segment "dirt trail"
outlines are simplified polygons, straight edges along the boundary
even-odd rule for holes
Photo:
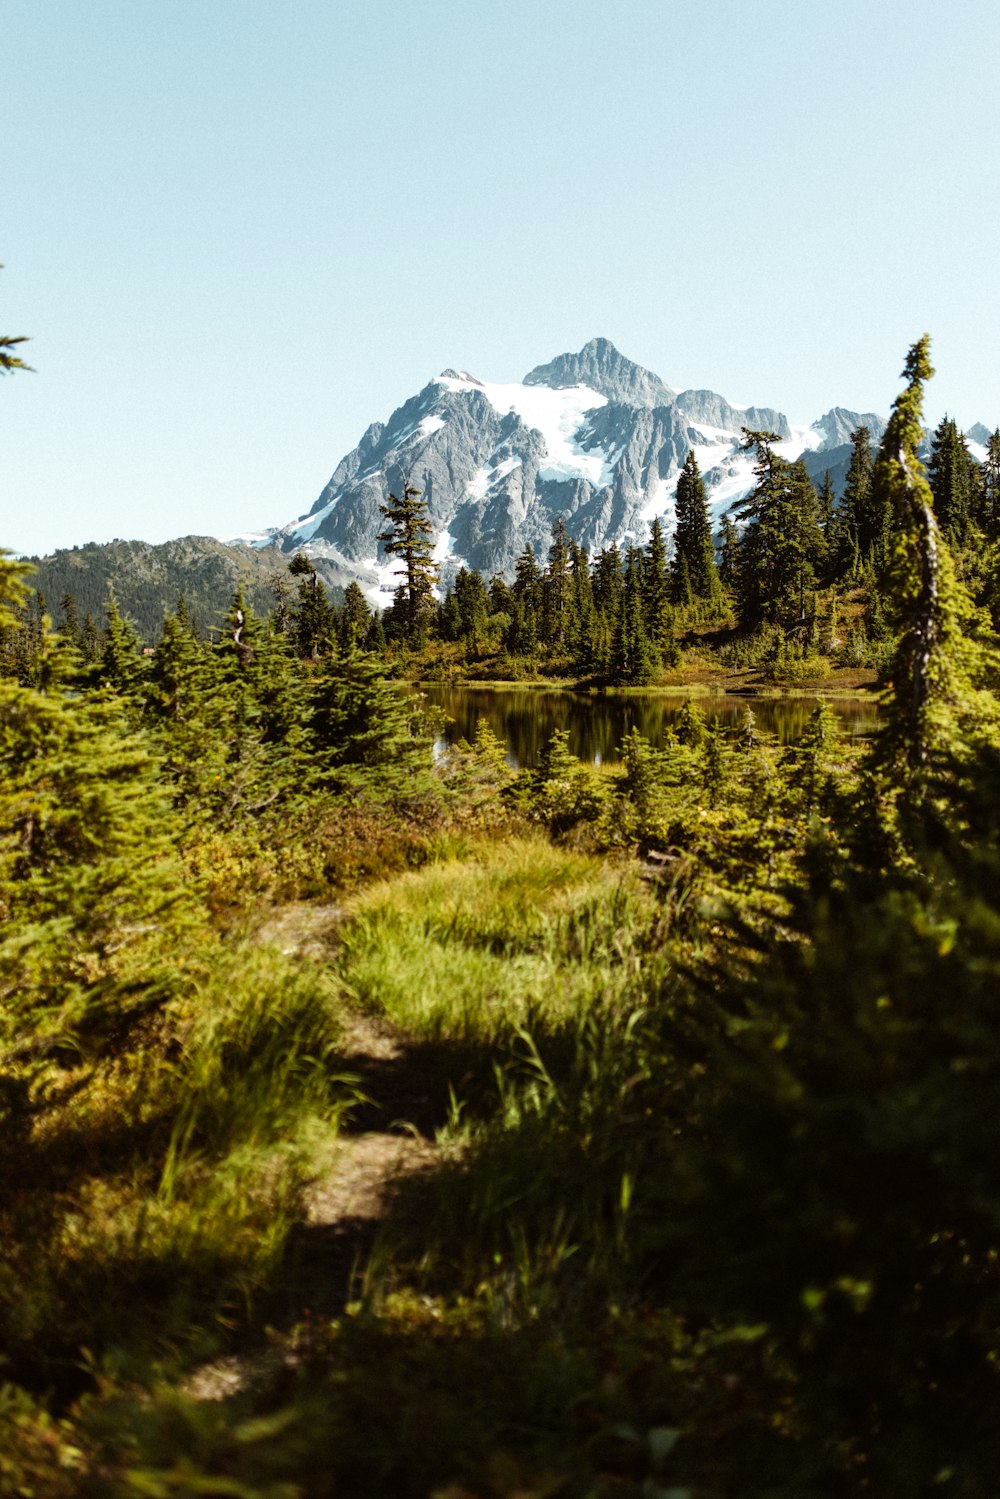
[[[447,1116],[448,1085],[438,1048],[413,1045],[378,1018],[356,1012],[346,1018],[342,1059],[345,1073],[356,1078],[361,1098],[305,1193],[305,1215],[289,1236],[285,1270],[276,1278],[290,1290],[275,1292],[261,1310],[272,1329],[291,1328],[306,1314],[337,1315],[350,1300],[381,1223],[388,1214],[399,1186],[429,1171],[442,1155],[434,1135]],[[197,1400],[224,1400],[240,1392],[253,1378],[295,1358],[272,1333],[266,1348],[255,1347],[200,1367],[185,1383],[185,1392]],[[320,959],[330,954],[342,914],[341,908],[297,903],[275,912],[260,929],[260,940],[278,944],[286,952]]]

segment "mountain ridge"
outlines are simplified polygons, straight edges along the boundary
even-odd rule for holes
[[[369,424],[356,447],[342,457],[308,513],[256,538],[256,545],[291,553],[301,549],[356,577],[372,601],[384,604],[396,585],[395,566],[377,539],[384,523],[381,512],[390,492],[408,483],[423,493],[433,530],[436,559],[446,582],[463,566],[511,577],[516,558],[528,544],[544,556],[556,515],[564,517],[570,537],[593,553],[612,543],[644,542],[654,516],[672,532],[675,479],[692,449],[705,476],[713,523],[753,486],[752,458],[740,451],[743,427],[777,432],[784,457],[803,457],[812,473],[822,475],[826,452],[839,480],[846,469],[842,449],[854,425],[868,425],[877,444],[885,419],[835,406],[809,427],[794,427],[783,413],[767,406],[736,407],[711,389],[676,391],[657,374],[627,358],[606,337],[594,337],[575,353],[563,353],[532,368],[520,382],[495,382],[449,367],[382,421]]]

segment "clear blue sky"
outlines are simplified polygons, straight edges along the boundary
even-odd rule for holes
[[[38,371],[0,384],[0,545],[29,552],[118,536],[160,540],[189,532],[219,534],[284,522],[308,509],[335,465],[364,430],[449,364],[505,381],[599,333],[678,388],[707,385],[735,401],[774,405],[807,422],[834,404],[886,411],[909,343],[930,330],[937,371],[927,416],[1000,423],[1000,171],[996,95],[1000,8],[993,0],[857,0],[717,0],[706,6],[663,0],[239,0],[4,0],[0,33],[0,332],[32,336],[25,354]]]

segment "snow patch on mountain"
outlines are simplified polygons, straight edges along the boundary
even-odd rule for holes
[[[773,445],[773,452],[790,462],[794,462],[806,452],[820,450],[824,444],[824,433],[814,425],[790,425],[791,438]]]
[[[654,519],[659,518],[667,540],[671,537],[676,526],[676,490],[680,472],[678,469],[673,474],[655,481],[638,513],[640,518],[649,526]]]
[[[466,492],[467,498],[474,500],[482,500],[493,485],[506,477],[522,464],[520,457],[509,457],[494,463],[488,463],[481,466],[468,484]]]
[[[506,384],[480,381],[466,373],[463,377],[440,376],[438,382],[453,392],[480,390],[500,416],[514,412],[530,428],[541,434],[549,462],[539,470],[539,479],[584,479],[599,488],[610,481],[606,456],[600,449],[588,451],[580,445],[579,437],[585,434],[587,413],[607,405],[607,398],[587,386],[577,386],[555,389],[541,385]]]

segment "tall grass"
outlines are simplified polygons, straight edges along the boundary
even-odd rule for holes
[[[302,1188],[309,1174],[317,1135],[333,1133],[356,1094],[336,1061],[342,1003],[329,979],[268,949],[215,947],[209,968],[189,954],[196,977],[130,1050],[60,1079],[53,1072],[47,1106],[40,1109],[22,1157],[8,1173],[6,1201],[0,1215],[6,1250],[0,1268],[0,1332],[13,1365],[30,1384],[79,1383],[79,1348],[99,1349],[109,1358],[179,1355],[213,1345],[220,1323],[244,1309],[273,1267],[298,1211]]]
[[[556,848],[539,836],[484,846],[477,857],[453,860],[372,887],[350,903],[340,966],[344,981],[364,1006],[379,1011],[406,1032],[425,1039],[488,1042],[509,1039],[520,1029],[556,1025],[584,1012],[620,1004],[635,975],[641,936],[655,920],[655,902],[632,870],[592,856]]]

